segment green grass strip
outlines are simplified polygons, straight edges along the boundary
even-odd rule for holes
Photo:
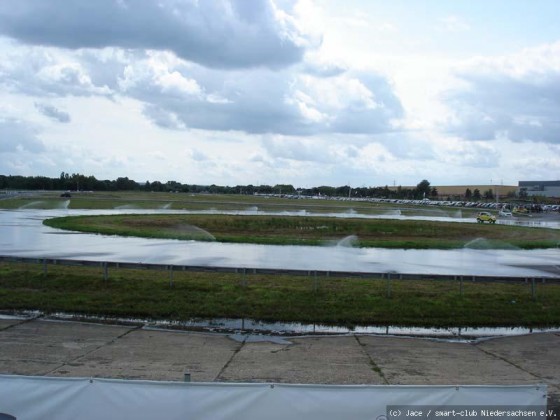
[[[48,275],[43,275],[43,265],[1,263],[0,268],[0,311],[39,310],[49,313],[61,311],[78,314],[156,319],[185,320],[195,317],[249,318],[258,320],[315,323],[350,326],[359,325],[385,325],[439,327],[514,326],[551,327],[560,325],[560,285],[538,283],[536,290],[536,300],[532,298],[531,284],[464,283],[461,294],[459,282],[392,280],[388,296],[388,281],[379,279],[321,278],[315,292],[312,277],[294,277],[282,275],[247,275],[245,287],[242,274],[174,272],[172,287],[168,272],[122,269],[110,269],[108,281],[103,280],[102,268],[80,267],[48,266]]]
[[[416,249],[448,249],[465,247],[496,249],[528,249],[556,247],[560,241],[560,231],[552,229],[533,228],[516,226],[429,221],[351,218],[312,217],[225,215],[186,215],[178,214],[77,216],[48,219],[43,222],[50,227],[77,231],[113,235],[190,240],[200,240],[241,243],[292,245],[325,245],[332,244],[354,235],[353,246]]]

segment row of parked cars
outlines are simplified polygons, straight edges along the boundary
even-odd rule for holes
[[[510,212],[526,212],[530,213],[553,212],[560,212],[560,205],[530,204],[522,205],[506,203],[492,202],[478,202],[456,201],[447,201],[419,200],[408,200],[386,199],[370,199],[367,201],[391,203],[397,204],[441,206],[450,207],[478,208],[483,209],[506,210]]]
[[[451,201],[442,201],[426,199],[419,200],[401,199],[375,198],[338,197],[316,196],[265,194],[261,194],[264,196],[269,196],[296,199],[300,199],[304,198],[311,199],[317,199],[343,201],[353,201],[366,202],[387,203],[409,205],[419,205],[438,206],[451,207],[472,208],[502,210],[506,209],[511,212],[515,211],[535,213],[544,212],[560,212],[560,205],[529,204],[523,205],[513,205],[508,203],[492,202]]]
[[[503,203],[488,202],[477,202],[455,201],[437,201],[425,199],[423,200],[407,200],[385,199],[372,199],[372,201],[382,202],[403,204],[424,205],[442,206],[449,207],[457,207],[480,208],[501,208],[503,205]]]

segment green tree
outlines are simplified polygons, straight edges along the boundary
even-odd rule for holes
[[[475,189],[473,192],[473,199],[477,201],[481,199],[481,194],[479,189]]]
[[[426,180],[422,180],[416,187],[416,191],[414,195],[417,199],[420,199],[425,198],[430,196],[431,190],[430,186],[430,182]]]
[[[335,192],[334,194],[335,196],[348,197],[350,192],[351,188],[350,186],[341,186],[336,188],[335,187]]]
[[[274,192],[280,194],[295,194],[296,191],[292,184],[278,184],[273,187]]]
[[[133,190],[137,189],[138,185],[135,181],[131,180],[127,177],[118,177],[116,181],[116,189],[119,190],[123,191],[128,190]]]
[[[320,187],[313,188],[313,192],[315,195],[328,196],[334,196],[336,191],[334,187],[326,186],[318,186]]]

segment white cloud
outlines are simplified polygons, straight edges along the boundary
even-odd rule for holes
[[[174,70],[174,72],[165,74],[161,76],[157,82],[162,88],[163,93],[174,92],[179,92],[186,95],[197,95],[201,93],[201,89],[197,82],[192,79],[186,78],[178,72]]]
[[[447,139],[444,146],[438,150],[439,159],[451,165],[459,167],[486,168],[494,168],[499,166],[500,160],[500,155],[499,151],[494,145],[483,142],[472,141],[467,143],[451,139]]]
[[[206,162],[211,160],[211,158],[204,153],[199,150],[195,149],[187,149],[186,152],[187,156],[188,156],[193,160],[199,162]]]
[[[306,72],[307,66],[295,67],[281,71],[252,70],[236,71],[209,70],[173,57],[168,53],[150,52],[146,57],[132,61],[124,68],[118,82],[121,92],[146,103],[146,115],[160,126],[170,128],[197,128],[211,130],[233,130],[251,133],[276,133],[296,135],[335,132],[380,132],[392,129],[393,120],[402,117],[402,109],[390,83],[383,77],[373,72],[346,72],[340,70],[328,77],[316,76]],[[167,121],[171,114],[172,122]]]
[[[494,140],[502,137],[515,141],[523,141],[528,140],[536,142],[560,143],[560,60],[560,42],[546,46],[530,49],[514,55],[494,58],[478,58],[469,62],[457,70],[457,74],[468,83],[467,87],[446,93],[445,100],[455,113],[448,125],[448,130],[469,140]]]
[[[440,19],[439,22],[438,28],[447,32],[458,32],[467,31],[471,29],[470,25],[466,23],[463,19],[457,16],[451,15]]]
[[[555,177],[560,139],[560,29],[518,25],[508,40],[496,32],[495,44],[504,43],[504,52],[498,57],[482,35],[485,21],[454,2],[435,8],[423,8],[398,1],[389,5],[357,0],[350,5],[309,0],[206,1],[184,0],[102,0],[98,1],[20,0],[0,3],[0,133],[1,172],[56,175],[62,172],[86,172],[101,178],[125,176],[141,180],[176,179],[184,182],[234,184],[250,183],[365,184],[415,184],[425,178],[436,184],[507,178]],[[532,36],[549,37],[537,45]],[[507,20],[510,8],[499,15]],[[538,165],[532,172],[524,167]]]
[[[80,61],[80,57],[58,49],[48,49],[37,47],[20,46],[13,42],[0,39],[0,86],[11,92],[21,93],[29,95],[54,97],[69,95],[81,96],[100,95],[109,96],[112,92],[108,86],[95,84],[92,80],[88,70]]]
[[[0,153],[8,153],[23,152],[40,153],[45,151],[45,147],[43,143],[38,137],[36,128],[22,121],[11,119],[0,119]]]

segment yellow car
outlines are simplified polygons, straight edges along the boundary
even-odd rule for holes
[[[486,222],[494,224],[496,221],[496,217],[493,215],[487,212],[479,212],[477,216],[477,221],[478,223],[482,223]]]

